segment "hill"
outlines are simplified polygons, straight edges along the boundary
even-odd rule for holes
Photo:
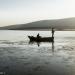
[[[49,29],[53,27],[57,30],[75,30],[75,18],[65,18],[67,19],[63,19],[49,20],[43,20],[29,23],[25,24],[14,25],[2,27],[0,27],[1,30],[31,30],[35,29],[33,30],[45,29]]]

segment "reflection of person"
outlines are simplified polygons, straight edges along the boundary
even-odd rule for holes
[[[38,48],[40,46],[40,42],[37,42]]]
[[[54,40],[52,43],[52,52],[54,52]]]

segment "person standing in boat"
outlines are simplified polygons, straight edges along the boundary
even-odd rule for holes
[[[52,30],[52,36],[54,39],[54,32],[55,32],[53,27]]]
[[[37,35],[37,38],[40,38],[39,32]]]

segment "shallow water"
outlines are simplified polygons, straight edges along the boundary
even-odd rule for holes
[[[40,34],[40,35],[45,37],[50,36],[51,36],[51,32],[49,31],[18,31],[4,30],[0,30],[0,36],[1,34],[0,39],[0,73],[5,73],[5,75],[75,75],[75,31],[56,31],[55,34],[55,40],[54,44],[47,42],[41,42],[39,45],[40,45],[38,48],[38,45],[35,41],[35,43],[30,43],[29,45],[29,40],[27,36],[30,35],[36,36],[39,32]]]

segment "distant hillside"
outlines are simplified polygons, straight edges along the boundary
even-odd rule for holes
[[[30,23],[24,24],[14,25],[2,27],[0,27],[1,30],[5,30],[3,29],[8,30],[6,29],[11,30],[29,30],[27,29],[31,30],[36,29],[36,30],[41,29],[49,29],[53,27],[57,30],[75,30],[75,18],[65,18],[67,19],[63,19],[51,20],[46,20],[38,21]]]

